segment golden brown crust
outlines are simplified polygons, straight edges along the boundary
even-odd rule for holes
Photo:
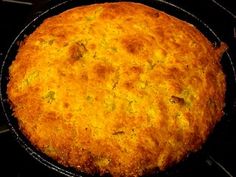
[[[225,87],[225,78],[219,62],[222,54],[226,49],[225,44],[216,49],[194,26],[162,12],[137,3],[120,2],[118,3],[108,3],[77,7],[45,20],[22,44],[16,57],[10,68],[10,79],[7,92],[13,106],[14,116],[18,119],[21,129],[34,145],[48,155],[62,164],[92,174],[97,172],[101,174],[109,173],[115,176],[138,176],[151,169],[158,168],[162,170],[180,161],[190,152],[198,150],[205,141],[208,135],[223,114]]]

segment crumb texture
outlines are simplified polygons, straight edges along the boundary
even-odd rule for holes
[[[108,3],[77,7],[45,20],[32,34],[28,36],[20,47],[17,55],[10,68],[10,78],[7,91],[13,109],[14,115],[18,120],[20,127],[23,132],[36,147],[52,158],[62,164],[90,174],[98,173],[102,175],[108,173],[114,176],[140,176],[153,169],[163,170],[170,166],[179,162],[189,153],[198,150],[205,141],[210,132],[223,115],[225,88],[225,78],[220,65],[220,58],[226,48],[223,43],[217,50],[194,26],[167,14],[138,3],[120,2],[116,3]]]

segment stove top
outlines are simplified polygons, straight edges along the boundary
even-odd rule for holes
[[[201,176],[222,177],[232,177],[236,175],[236,166],[234,161],[235,151],[235,139],[233,136],[235,133],[235,120],[228,120],[226,119],[216,127],[214,134],[210,139],[211,146],[203,152],[201,151],[188,159],[188,164],[181,165],[177,168],[181,169],[177,172],[174,170],[158,174],[158,176],[165,177],[173,176],[178,177],[197,177]],[[61,175],[46,167],[34,159],[17,143],[9,130],[1,110],[0,111],[0,177],[30,177],[34,176],[45,177],[60,177]],[[0,63],[4,56],[4,55],[13,40],[28,21],[43,11],[41,10],[51,5],[63,0],[18,0],[0,0]],[[175,2],[174,0],[169,0],[169,2],[174,2],[181,7],[190,11],[208,24],[217,31],[223,31],[223,33],[219,33],[219,37],[231,44],[235,50],[236,48],[236,8],[232,0],[207,0],[203,2],[191,0],[179,0]],[[236,117],[236,109],[233,110],[231,117]],[[217,136],[218,141],[211,140],[215,138]],[[236,56],[233,58],[235,63]],[[223,126],[222,124],[227,124],[227,126]],[[235,102],[234,108],[236,108]]]

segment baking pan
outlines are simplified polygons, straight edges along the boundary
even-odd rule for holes
[[[61,1],[47,7],[43,12],[39,14],[25,26],[12,43],[7,52],[4,59],[1,64],[0,79],[0,95],[2,111],[16,140],[28,153],[32,157],[44,165],[60,174],[67,176],[89,176],[82,172],[74,171],[76,170],[61,165],[36,149],[22,133],[15,118],[12,115],[11,105],[9,104],[6,92],[9,74],[8,69],[15,57],[20,43],[25,37],[31,33],[42,23],[44,19],[57,14],[73,7],[88,4],[106,2],[101,0],[88,0],[90,1],[82,0],[79,1],[71,0]],[[217,144],[217,138],[219,141],[221,131],[226,131],[227,128],[234,123],[235,105],[236,78],[235,67],[235,51],[233,51],[233,45],[226,43],[229,45],[229,49],[223,56],[221,62],[225,75],[226,73],[227,88],[224,113],[225,112],[221,122],[218,124],[203,147],[199,152],[192,154],[182,162],[168,169],[164,172],[159,172],[158,170],[148,175],[157,176],[182,176],[190,171],[194,168],[197,169],[197,165],[206,159],[206,155],[214,162],[214,157],[208,156],[208,152],[214,150],[214,145]],[[187,9],[181,7],[177,4],[169,1],[159,0],[136,0],[136,1],[166,12],[190,23],[195,25],[212,43],[216,48],[221,41],[222,36],[213,30],[210,24],[207,23]],[[231,175],[225,168],[226,174]]]

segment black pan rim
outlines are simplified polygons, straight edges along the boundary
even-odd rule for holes
[[[8,122],[10,128],[20,145],[33,157],[41,163],[46,166],[66,176],[80,176],[87,175],[80,172],[75,172],[71,171],[66,168],[60,167],[56,164],[53,162],[51,162],[43,157],[37,152],[35,151],[34,147],[24,140],[19,133],[20,132],[12,123],[11,119],[12,115],[9,116],[6,110],[6,109],[5,105],[7,100],[4,97],[2,93],[2,85],[4,84],[1,84],[0,91],[0,96],[2,109]],[[15,47],[13,47],[26,30],[31,27],[31,25],[41,18],[45,19],[44,18],[44,16],[49,13],[55,9],[67,4],[68,3],[72,2],[74,0],[69,0],[60,3],[52,7],[51,7],[40,14],[31,21],[25,26],[13,41],[10,46],[8,50],[2,63],[0,74],[0,83],[2,83],[2,78],[5,77],[3,73],[4,73],[4,69],[5,63],[9,58],[8,58],[11,51]],[[200,23],[202,25],[208,29],[214,36],[217,41],[218,42],[222,41],[220,39],[212,29],[205,23],[200,19],[190,12],[176,5],[171,3],[164,0],[154,0],[154,2],[163,3],[177,9],[181,11]],[[235,64],[234,64],[230,54],[227,51],[226,54],[231,64],[234,76],[234,84],[236,83],[236,79]],[[144,1],[134,1],[136,2],[140,2],[142,3]],[[68,9],[67,7],[66,10]]]

